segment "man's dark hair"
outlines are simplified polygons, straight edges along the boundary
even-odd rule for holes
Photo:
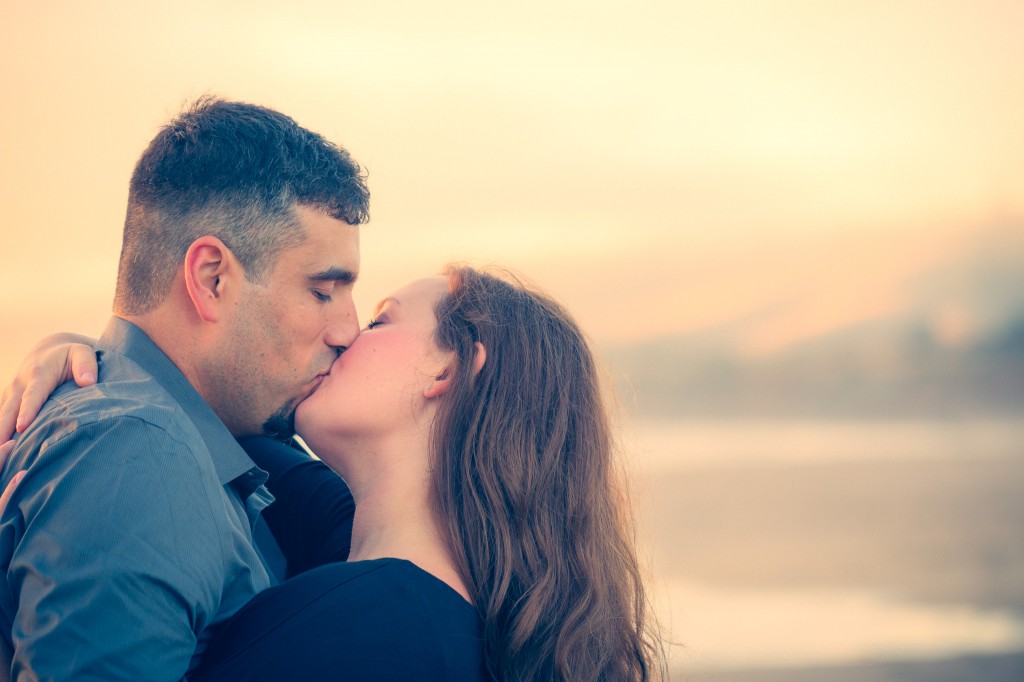
[[[369,196],[362,170],[345,150],[299,125],[289,117],[265,107],[204,96],[162,128],[139,159],[131,179],[114,304],[115,312],[140,315],[155,308],[164,298],[191,242],[207,234],[222,240],[243,265],[248,280],[262,283],[281,250],[300,244],[305,236],[292,210],[298,204],[310,206],[354,226],[367,221]]]

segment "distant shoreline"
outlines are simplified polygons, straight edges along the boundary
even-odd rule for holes
[[[805,418],[783,419],[731,418],[686,419],[638,417],[622,420],[622,439],[628,463],[640,470],[671,471],[706,465],[766,465],[855,461],[913,461],[926,462],[994,458],[1024,458],[1024,419],[1023,415],[1015,418],[989,418],[945,420],[927,419],[825,419]]]

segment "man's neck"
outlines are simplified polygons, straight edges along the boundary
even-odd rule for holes
[[[196,390],[203,399],[210,403],[209,394],[203,388],[204,383],[200,366],[196,361],[197,338],[198,332],[190,334],[191,328],[185,321],[159,310],[152,313],[141,315],[132,315],[115,312],[115,316],[119,317],[139,327],[149,338],[172,362]],[[210,405],[216,411],[215,406]]]

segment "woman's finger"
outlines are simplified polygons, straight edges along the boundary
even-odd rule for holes
[[[2,515],[18,484],[22,479],[26,473],[24,470],[18,472],[12,479],[0,497],[0,515]],[[0,446],[0,469],[3,469],[11,452],[12,452],[17,441],[9,440]]]
[[[27,471],[23,470],[16,473],[0,497],[0,515],[2,515],[6,509],[6,507],[20,482],[24,477]]]
[[[47,386],[43,386],[36,382],[30,382],[23,393],[16,420],[16,431],[19,433],[23,432],[34,419],[48,398],[52,389]]]
[[[15,433],[16,420],[21,403],[21,399],[22,389],[17,388],[12,383],[3,393],[2,399],[0,399],[0,442],[4,442],[10,439]]]
[[[70,346],[68,357],[68,363],[77,386],[85,387],[96,383],[98,374],[98,365],[95,348],[82,344],[74,344]]]
[[[0,445],[0,470],[2,470],[6,463],[8,457],[13,450],[16,443],[16,440],[8,440]]]

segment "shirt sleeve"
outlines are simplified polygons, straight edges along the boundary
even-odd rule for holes
[[[215,519],[224,517],[224,502],[216,493],[223,490],[211,469],[200,469],[191,450],[159,428],[133,417],[121,417],[79,427],[58,441],[44,442],[10,504],[18,508],[13,522],[22,527],[6,570],[15,612],[12,630],[14,679],[67,680],[179,680],[185,673],[196,646],[197,635],[217,612],[225,579],[225,560]],[[10,507],[4,521],[10,522]]]
[[[239,440],[242,446],[257,465],[268,473],[267,487],[276,499],[262,514],[287,559],[289,577],[328,563],[346,560],[350,549],[352,525],[355,507],[351,493],[346,483],[324,464],[296,446],[287,445],[265,437],[252,437]]]

